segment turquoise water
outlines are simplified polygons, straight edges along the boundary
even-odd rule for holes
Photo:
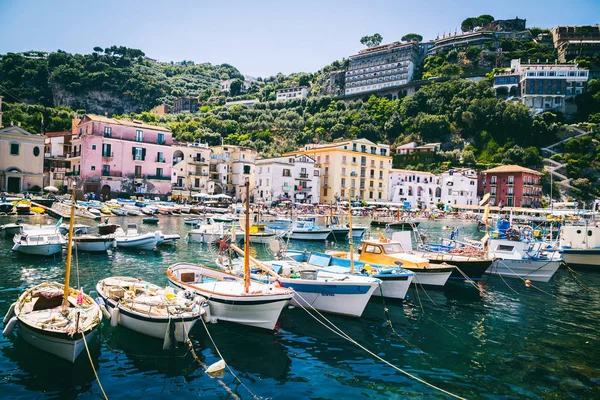
[[[600,398],[600,347],[598,341],[600,322],[600,293],[583,290],[562,268],[549,283],[536,285],[548,294],[525,286],[519,281],[490,278],[483,284],[484,294],[463,284],[450,284],[442,291],[410,291],[406,302],[386,302],[395,332],[387,325],[381,299],[373,298],[360,319],[330,316],[330,320],[357,341],[397,366],[433,384],[464,397],[485,399],[556,398]],[[448,398],[429,387],[407,378],[326,329],[300,309],[285,309],[281,317],[277,331],[269,332],[223,323],[207,325],[223,357],[246,386],[260,398],[310,399],[401,398]],[[92,347],[92,356],[101,381],[109,398],[183,398],[196,397],[226,399],[232,397],[216,380],[208,377],[183,345],[171,354],[162,350],[162,342],[104,322],[98,344]],[[87,357],[80,357],[74,366],[32,348],[14,335],[0,338],[0,393],[2,398],[100,398],[101,394]],[[178,260],[213,264],[214,253],[204,246],[181,240],[175,249],[163,249],[157,252],[121,251],[108,255],[78,254],[78,267],[72,275],[73,286],[79,284],[88,293],[98,279],[113,275],[129,275],[166,285],[165,268]],[[41,280],[63,280],[64,258],[35,258],[10,253],[10,239],[0,238],[0,314],[4,315],[10,305],[24,288]],[[195,350],[202,362],[209,365],[220,359],[202,325],[197,323],[191,334]],[[181,218],[160,216],[159,230],[184,236],[187,230]],[[253,397],[227,372],[221,381],[242,399]],[[432,241],[450,232],[441,230],[441,222],[423,222],[422,226]],[[578,277],[589,287],[600,290],[600,273],[582,272]],[[461,222],[442,224],[462,226],[461,235],[475,234],[475,225]],[[324,250],[323,246],[305,242],[292,242],[292,248]],[[139,222],[140,231],[156,229],[141,224],[141,219],[129,219]],[[347,244],[331,242],[329,248],[346,248]],[[269,252],[260,248],[258,255],[264,258]],[[15,218],[0,217],[0,225]]]

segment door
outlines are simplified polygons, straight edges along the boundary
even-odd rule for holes
[[[111,189],[109,185],[104,185],[102,188],[102,200],[106,201],[109,200],[110,200],[110,195]]]
[[[21,190],[21,178],[19,177],[8,177],[7,186],[7,191],[10,192],[15,193],[19,193]]]

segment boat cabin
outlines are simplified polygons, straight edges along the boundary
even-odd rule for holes
[[[359,261],[385,265],[396,265],[400,264],[409,265],[414,265],[418,267],[429,267],[429,260],[415,256],[406,252],[400,242],[382,238],[378,240],[363,240],[362,245],[359,250],[360,252]]]
[[[560,232],[560,247],[567,249],[587,249],[600,248],[600,227],[583,225],[574,225],[572,226],[562,226]]]

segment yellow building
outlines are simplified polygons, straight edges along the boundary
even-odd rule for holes
[[[392,162],[389,145],[374,143],[366,139],[355,139],[335,143],[319,144],[310,144],[292,154],[305,154],[315,159],[320,168],[321,180],[321,192],[320,199],[321,203],[330,203],[338,200],[347,200],[349,190],[351,199],[357,201],[361,200],[368,201],[387,201],[389,172],[392,167]]]
[[[249,182],[252,198],[255,187],[255,162],[257,155],[256,151],[247,147],[230,145],[211,146],[210,177],[211,181],[215,183],[214,194],[224,193],[233,197],[234,200],[240,201],[245,201],[245,181]]]
[[[203,143],[173,144],[172,192],[172,196],[175,197],[187,198],[192,195],[201,193],[212,194],[214,190],[214,182],[209,181],[209,170],[211,151],[208,145]]]
[[[44,145],[45,136],[41,135],[32,134],[23,129],[18,126],[10,126],[0,129],[0,192],[18,193],[24,191],[31,190],[35,185],[41,189],[43,185]]]

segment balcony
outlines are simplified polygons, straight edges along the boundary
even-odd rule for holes
[[[101,174],[102,176],[109,177],[122,177],[122,172],[116,171],[107,171],[103,170]]]
[[[170,176],[156,175],[147,175],[147,179],[152,180],[171,180],[171,178]]]
[[[351,178],[352,177],[356,177],[357,175],[357,173],[353,171],[353,172],[350,173]]]
[[[191,163],[196,163],[205,164],[207,163],[205,158],[196,156],[195,158],[194,156],[190,162]]]
[[[103,152],[102,154],[102,158],[108,158],[106,159],[112,158],[114,157],[114,153],[112,152],[108,153],[110,152]]]
[[[309,178],[309,174],[307,173],[300,173],[299,175],[300,179],[307,179]]]
[[[310,191],[312,190],[312,186],[307,186],[305,187],[303,186],[300,186],[296,187],[296,189],[297,193],[299,191]]]
[[[65,176],[80,176],[80,171],[73,171],[65,173]]]
[[[166,162],[164,157],[159,157],[157,156],[155,161],[159,163],[164,163]]]

